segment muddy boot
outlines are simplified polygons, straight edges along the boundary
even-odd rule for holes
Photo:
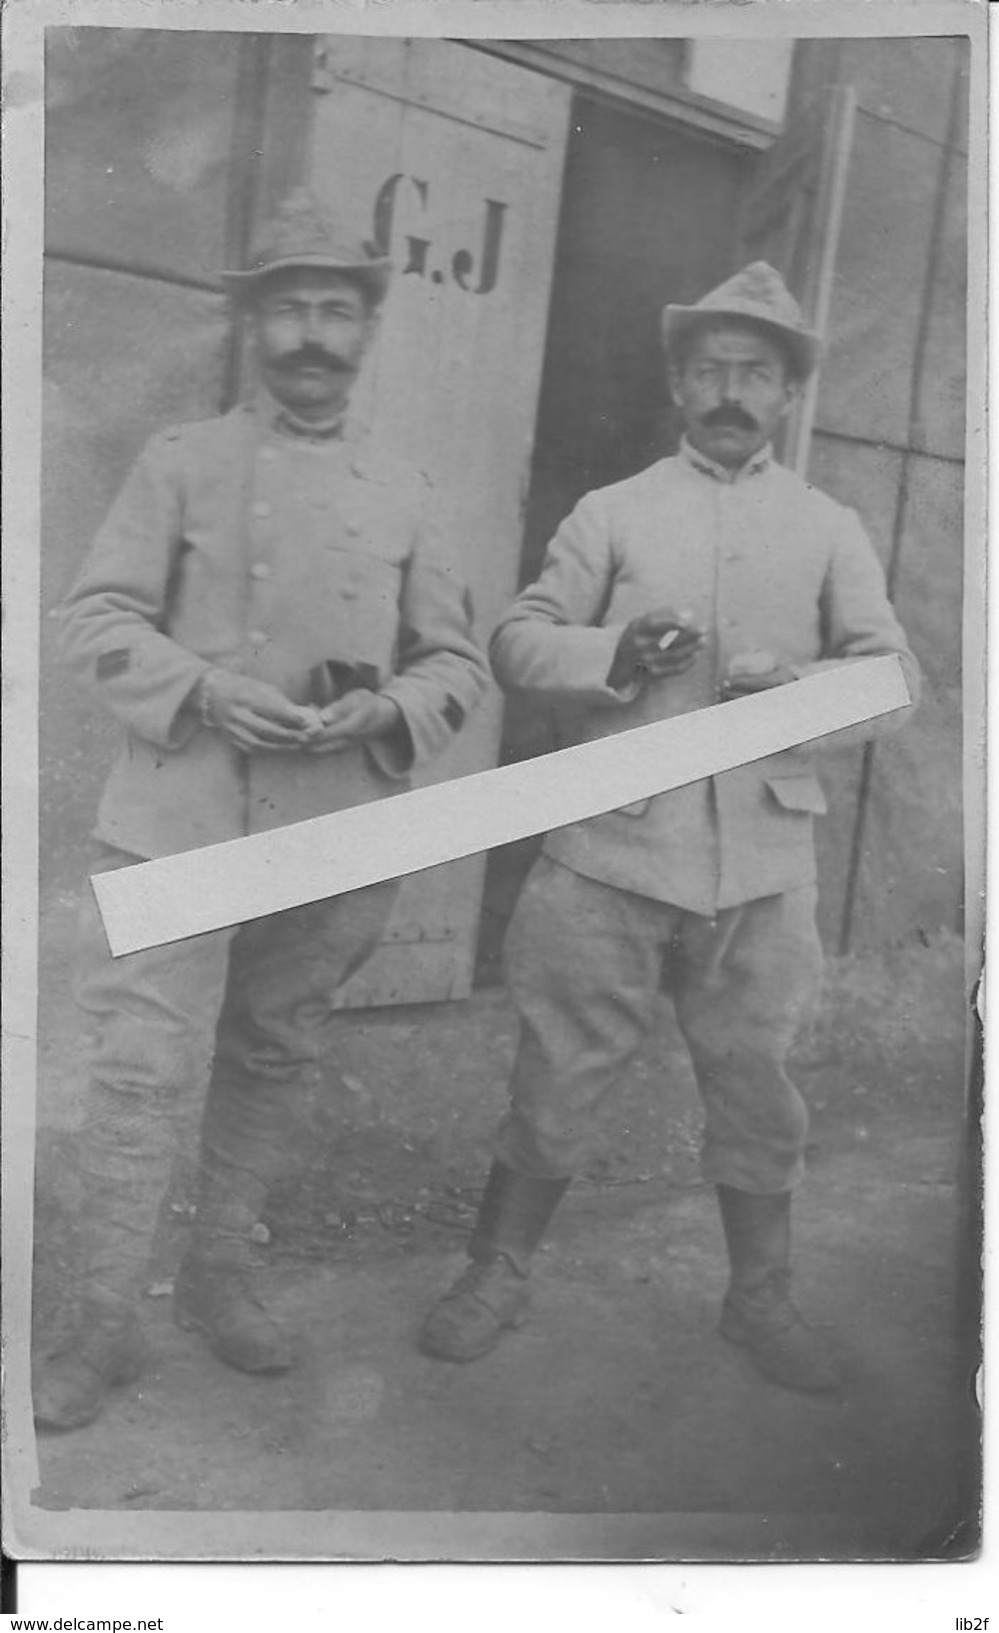
[[[185,1330],[196,1330],[206,1337],[214,1353],[232,1367],[250,1373],[275,1374],[287,1371],[295,1362],[292,1340],[252,1291],[246,1268],[233,1264],[208,1263],[191,1253],[183,1261],[174,1284],[174,1311],[177,1322]]]
[[[98,1417],[110,1388],[134,1382],[141,1374],[147,1354],[132,1302],[93,1290],[87,1295],[76,1338],[63,1352],[39,1364],[33,1382],[34,1419],[39,1428],[68,1431],[86,1425]]]
[[[505,1328],[521,1326],[527,1316],[529,1262],[570,1180],[538,1179],[516,1173],[496,1161],[490,1172],[469,1250],[471,1264],[429,1314],[420,1336],[421,1349],[433,1357],[464,1363],[479,1358],[492,1350]]]
[[[290,1369],[295,1360],[292,1338],[267,1310],[252,1288],[251,1232],[259,1220],[272,1180],[280,1169],[293,1097],[251,1081],[239,1085],[219,1074],[213,1079],[203,1127],[193,1243],[174,1280],[174,1314],[182,1329],[200,1331],[221,1361],[249,1373],[279,1373]]]
[[[719,1329],[725,1338],[744,1347],[760,1373],[786,1389],[818,1394],[837,1392],[842,1382],[839,1368],[825,1341],[807,1324],[790,1300],[790,1193],[756,1195],[719,1185],[717,1191],[731,1266],[731,1277]]]

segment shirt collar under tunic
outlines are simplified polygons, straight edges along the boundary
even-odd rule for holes
[[[268,431],[309,443],[323,443],[352,440],[353,425],[348,412],[343,410],[326,420],[315,422],[305,420],[280,403],[262,383],[257,389],[253,406],[261,421]]]
[[[773,462],[773,445],[768,443],[740,467],[730,469],[718,463],[696,449],[685,435],[679,445],[679,456],[696,470],[716,480],[730,485],[765,471]]]

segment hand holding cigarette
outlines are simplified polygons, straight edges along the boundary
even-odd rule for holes
[[[618,690],[632,683],[639,675],[660,679],[684,672],[694,662],[703,644],[704,634],[694,625],[692,612],[660,607],[631,621],[621,636],[607,683]]]

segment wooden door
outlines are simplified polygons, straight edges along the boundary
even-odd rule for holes
[[[823,334],[827,325],[854,129],[856,98],[851,86],[840,86],[827,99],[807,105],[792,120],[763,160],[743,211],[741,240],[743,262],[765,258],[780,272],[801,305],[808,325]],[[818,372],[814,372],[788,421],[781,452],[786,463],[803,476],[806,472],[818,390]]]
[[[379,40],[328,36],[318,43],[313,83],[316,100],[307,180],[314,193],[389,247],[396,270],[371,364],[358,387],[359,408],[386,446],[423,466],[435,484],[451,547],[473,592],[478,633],[485,639],[515,593],[569,116],[569,91],[554,81],[465,46],[434,40]],[[481,856],[405,880],[387,941],[339,997],[346,1006],[425,1001],[464,996],[470,991],[484,870]],[[426,780],[439,781],[493,766],[498,754],[502,704],[495,691]]]

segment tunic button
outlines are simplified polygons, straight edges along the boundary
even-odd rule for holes
[[[258,500],[253,503],[252,507],[252,513],[255,517],[262,518],[266,518],[270,516],[272,512],[272,507],[266,501]]]
[[[348,601],[356,599],[359,593],[357,587],[353,585],[346,585],[341,588],[340,593],[341,598]]]
[[[260,581],[268,580],[272,576],[270,567],[264,563],[254,563],[250,568],[250,576],[254,579]]]

